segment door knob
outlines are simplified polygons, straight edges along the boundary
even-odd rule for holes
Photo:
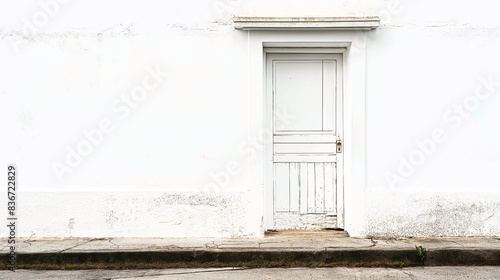
[[[336,152],[338,153],[342,153],[342,140],[337,140],[336,143]]]

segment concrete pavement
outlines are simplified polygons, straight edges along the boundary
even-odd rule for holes
[[[76,269],[109,268],[113,269],[223,267],[321,267],[328,266],[370,267],[442,266],[451,265],[500,265],[500,238],[403,238],[393,239],[371,238],[348,238],[344,232],[330,231],[316,232],[289,232],[273,233],[261,238],[231,239],[213,239],[135,238],[61,239],[40,239],[34,238],[17,240],[16,249],[18,269]],[[5,246],[0,252],[4,255],[8,254],[7,240],[3,238],[0,242]],[[420,246],[427,251],[418,253],[415,246]]]
[[[277,280],[281,279],[294,280],[313,279],[317,280],[336,279],[371,279],[398,279],[421,280],[452,280],[469,279],[473,280],[492,279],[500,279],[500,267],[479,267],[413,267],[396,269],[390,268],[292,268],[285,269],[281,268],[255,269],[233,268],[185,269],[143,270],[104,270],[50,271],[20,270],[16,272],[0,272],[0,279],[23,280],[55,279],[76,280],[88,279],[99,280],[159,280],[163,279],[194,280],[244,279]]]

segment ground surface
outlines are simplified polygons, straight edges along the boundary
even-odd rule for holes
[[[288,280],[305,279],[409,279],[488,279],[500,279],[500,266],[490,267],[417,267],[397,269],[375,268],[297,268],[283,269],[279,268],[265,269],[226,268],[218,269],[181,269],[159,270],[136,270],[114,271],[105,270],[67,271],[35,271],[21,270],[14,272],[0,271],[0,279],[24,280],[39,279],[59,279],[74,280],[78,279],[111,280],[128,280],[137,279],[141,280],[158,279],[175,279],[204,280],[227,279],[256,279],[269,280],[284,279]]]
[[[342,231],[325,231],[309,232],[291,231],[271,233],[261,238],[224,239],[206,238],[93,238],[45,239],[37,238],[17,239],[15,251],[18,269],[61,270],[109,269],[170,269],[240,267],[259,268],[322,267],[387,267],[395,268],[421,266],[500,266],[500,237],[436,238],[352,238]],[[4,246],[0,250],[0,255],[11,254],[10,247]],[[7,263],[0,263],[0,269],[7,269]],[[7,240],[0,238],[0,243],[7,244]]]

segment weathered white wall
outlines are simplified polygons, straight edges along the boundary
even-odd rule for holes
[[[500,45],[500,22],[494,15],[496,4],[490,1],[433,3],[429,1],[402,1],[402,13],[393,16],[386,26],[370,34],[368,38],[367,61],[367,139],[366,234],[417,236],[437,235],[442,236],[499,235],[500,231],[500,178],[497,173],[500,168],[500,131],[498,127],[500,100],[500,72],[498,65],[500,54],[496,51]],[[483,81],[493,81],[494,85],[487,86]]]
[[[0,144],[1,166],[14,163],[19,167],[19,236],[207,236],[230,237],[257,236],[262,234],[262,183],[250,178],[248,169],[255,155],[262,152],[253,128],[260,126],[249,110],[249,86],[248,32],[233,30],[231,15],[276,16],[353,16],[378,15],[384,20],[380,29],[366,33],[366,165],[365,206],[348,225],[354,235],[393,235],[416,236],[449,235],[500,235],[500,176],[500,133],[498,127],[500,99],[500,85],[480,90],[482,101],[473,96],[482,79],[500,81],[499,60],[500,24],[493,1],[394,1],[246,1],[242,0],[182,1],[39,1],[9,2],[0,3]],[[400,167],[403,161],[415,161],[422,149],[414,142],[431,137],[437,133],[434,149],[427,142],[428,152],[417,165]],[[86,134],[94,135],[94,143],[88,146],[89,153],[79,159],[69,155],[68,149],[86,149]],[[142,96],[136,87],[145,84],[149,89]],[[454,111],[465,102],[463,116]]]

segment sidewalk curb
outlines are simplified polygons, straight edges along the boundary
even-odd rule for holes
[[[422,262],[415,250],[403,249],[302,249],[298,248],[294,249],[265,250],[241,248],[237,249],[212,249],[172,250],[116,251],[29,253],[17,253],[17,267],[25,269],[42,269],[46,267],[53,269],[76,269],[83,267],[94,267],[115,269],[122,268],[163,268],[186,267],[229,267],[233,266],[256,267],[330,267],[334,266],[357,267],[383,267],[428,266],[495,266],[500,265],[500,249],[480,249],[474,248],[452,249],[435,249],[427,251],[426,260]],[[6,261],[1,268],[6,270]],[[5,261],[8,254],[2,254]]]

